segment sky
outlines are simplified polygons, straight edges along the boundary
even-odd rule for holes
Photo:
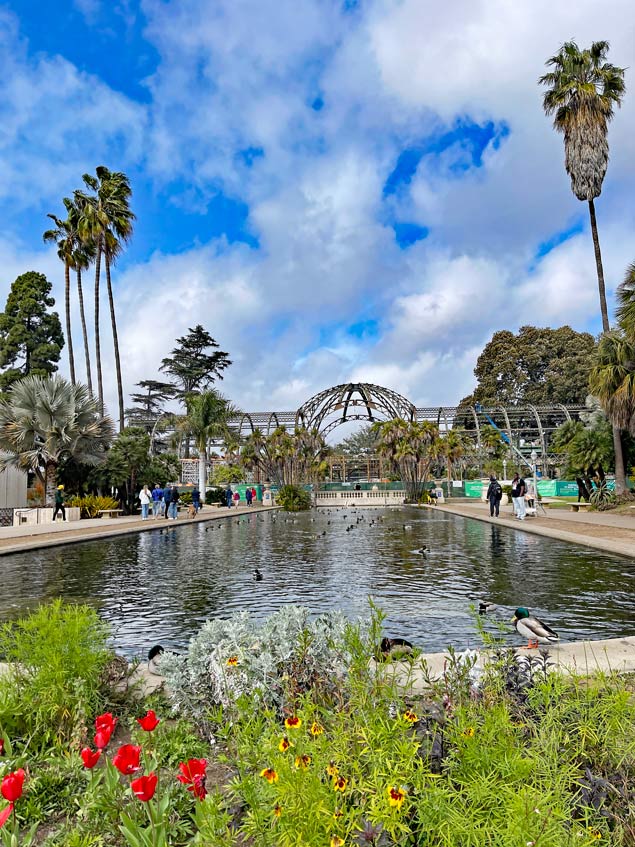
[[[157,379],[159,364],[189,327],[202,323],[234,361],[219,388],[245,411],[293,410],[318,391],[346,381],[370,381],[397,391],[419,406],[454,405],[474,387],[474,361],[494,331],[530,324],[600,331],[597,286],[587,207],[574,198],[564,168],[563,141],[542,111],[539,79],[546,59],[571,37],[584,46],[599,38],[610,41],[610,60],[626,70],[627,94],[609,129],[610,163],[597,209],[609,297],[635,257],[635,80],[635,20],[631,0],[445,0],[118,0],[15,0],[10,5],[0,2],[0,215],[0,301],[18,274],[33,269],[47,274],[63,314],[63,269],[52,247],[41,242],[50,212],[62,214],[62,202],[98,164],[126,172],[131,180],[136,231],[113,273],[126,394],[142,379]],[[116,390],[106,301],[101,328],[107,402],[116,411]],[[76,361],[80,380],[84,373],[76,295],[72,294]],[[92,319],[91,284],[86,280],[89,323]],[[59,371],[69,372],[65,350]]]

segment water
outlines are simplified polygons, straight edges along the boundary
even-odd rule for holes
[[[563,640],[617,637],[633,633],[635,617],[635,561],[441,512],[407,508],[395,510],[368,509],[319,511],[292,516],[270,513],[207,523],[176,528],[170,525],[159,531],[0,557],[0,620],[18,616],[44,600],[56,597],[92,604],[112,627],[114,647],[128,656],[144,654],[153,643],[181,649],[207,618],[248,610],[261,620],[286,603],[303,604],[316,613],[339,607],[351,618],[368,614],[368,595],[387,613],[385,628],[389,635],[407,638],[428,651],[442,650],[450,644],[460,648],[479,644],[469,606],[484,598],[498,605],[486,621],[508,621],[517,605],[525,605],[559,632]],[[521,639],[509,626],[508,643],[519,644]],[[254,567],[263,571],[263,581],[254,582]],[[425,545],[429,551],[425,558],[413,551]],[[404,522],[412,525],[412,531],[403,531]]]

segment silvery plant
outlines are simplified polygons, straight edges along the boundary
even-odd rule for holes
[[[312,619],[307,608],[289,605],[282,608],[260,625],[246,612],[237,614],[228,619],[215,619],[208,621],[190,642],[187,654],[165,653],[158,666],[165,679],[175,711],[202,720],[212,706],[231,707],[241,695],[254,696],[264,705],[283,709],[285,697],[292,693],[300,694],[317,684],[324,684],[336,688],[343,678],[349,657],[345,637],[348,622],[340,612],[330,612]]]

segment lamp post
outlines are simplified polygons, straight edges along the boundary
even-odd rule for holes
[[[507,479],[507,460],[503,459],[503,480],[506,481]]]
[[[537,452],[533,449],[530,455],[532,464],[533,486],[535,498],[537,502],[538,493],[537,491],[536,470],[536,464],[538,456]]]

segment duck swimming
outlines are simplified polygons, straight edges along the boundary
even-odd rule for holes
[[[515,623],[516,629],[520,635],[528,639],[528,648],[537,648],[540,643],[546,644],[559,641],[559,635],[555,632],[546,624],[530,614],[527,608],[523,607],[518,607],[515,612],[511,622]]]

